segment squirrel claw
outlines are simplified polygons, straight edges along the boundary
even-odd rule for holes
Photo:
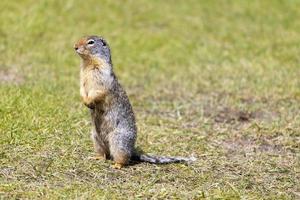
[[[123,166],[123,164],[118,163],[114,163],[116,164],[112,165],[112,168],[115,169],[121,169]]]

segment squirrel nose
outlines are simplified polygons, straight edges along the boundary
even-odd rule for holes
[[[76,53],[80,54],[84,54],[84,48],[79,46],[80,47],[74,47],[74,48],[76,52]]]

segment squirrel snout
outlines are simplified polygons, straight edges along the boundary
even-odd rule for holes
[[[74,49],[76,52],[76,53],[81,54],[85,53],[83,52],[85,51],[83,47],[81,47],[75,46]]]

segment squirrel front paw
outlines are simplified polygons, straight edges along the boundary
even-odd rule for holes
[[[89,98],[83,98],[83,101],[84,105],[91,109],[94,109],[95,107],[95,103]]]
[[[95,104],[93,102],[89,103],[84,102],[84,105],[89,108],[92,109],[96,108],[95,107]]]

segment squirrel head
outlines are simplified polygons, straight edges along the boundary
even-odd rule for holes
[[[111,55],[109,46],[105,39],[101,37],[97,36],[87,36],[82,38],[75,43],[74,48],[76,52],[84,61],[93,60],[96,58],[99,58],[104,61],[110,64],[111,64]]]

